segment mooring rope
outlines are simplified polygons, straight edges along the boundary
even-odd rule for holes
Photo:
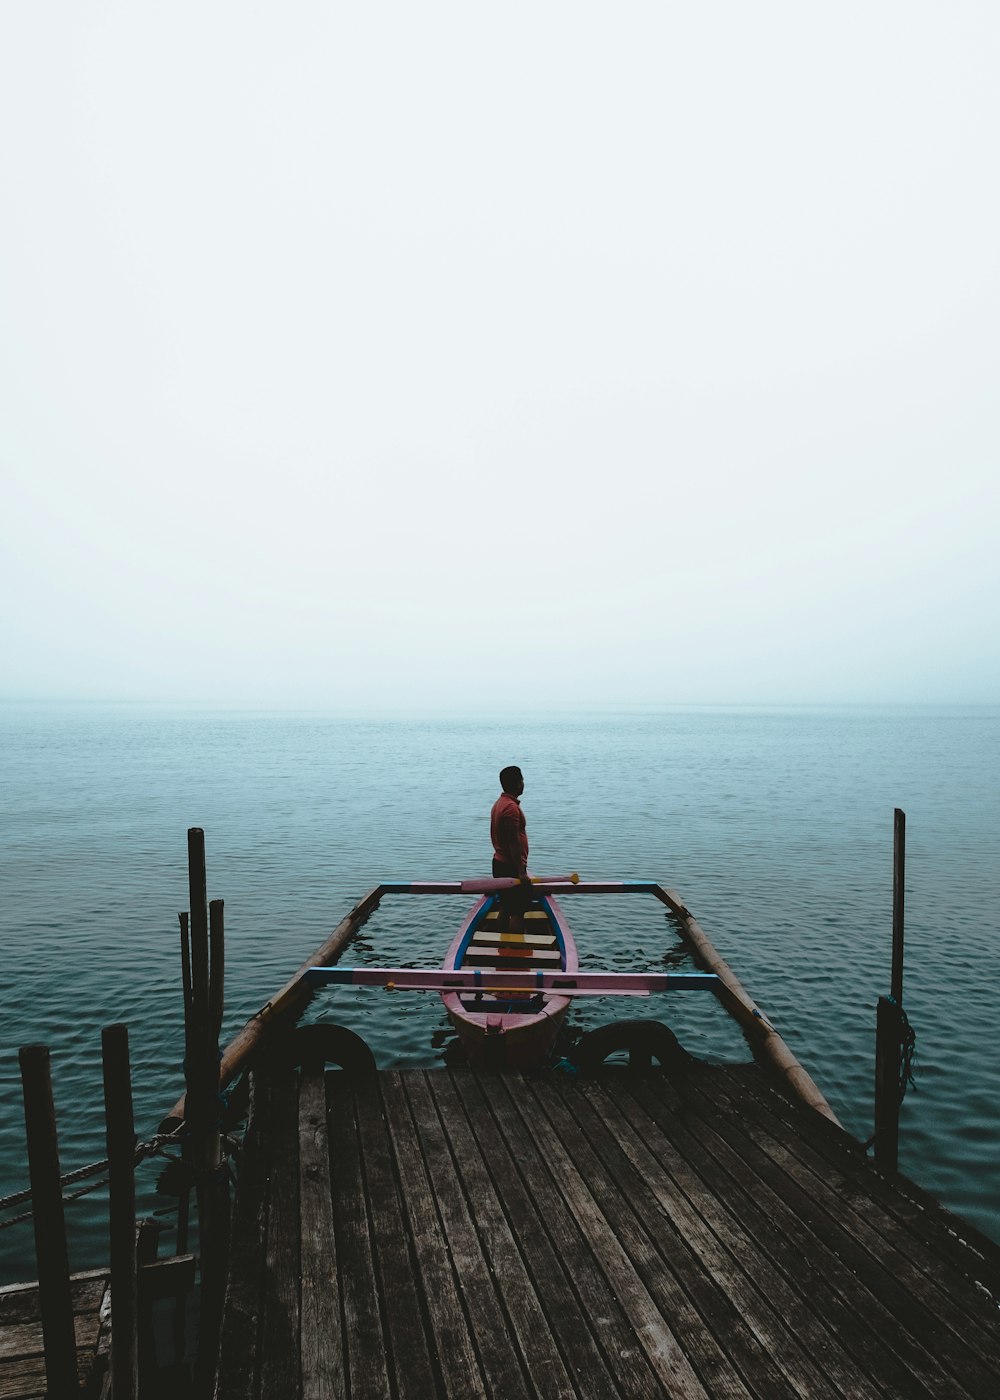
[[[899,1103],[902,1104],[908,1087],[912,1086],[917,1089],[914,1067],[916,1042],[916,1033],[904,1011],[901,1006],[899,1009],[900,1025]]]
[[[139,1165],[142,1161],[163,1151],[167,1145],[178,1141],[182,1133],[182,1126],[168,1134],[157,1134],[147,1141],[137,1144],[134,1151],[134,1165]],[[60,1185],[67,1186],[106,1170],[110,1164],[109,1158],[86,1165],[60,1176]],[[29,1187],[0,1199],[0,1210],[17,1206],[31,1199],[33,1190]],[[63,1201],[69,1203],[107,1184],[109,1179],[105,1177],[77,1191],[64,1194]],[[33,1212],[29,1210],[0,1222],[0,1231],[31,1217]]]

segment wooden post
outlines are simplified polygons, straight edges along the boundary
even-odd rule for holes
[[[880,995],[877,1006],[874,1157],[877,1164],[892,1172],[897,1171],[898,1159],[900,1045],[900,1017],[898,1005],[891,999]]]
[[[112,1318],[111,1351],[112,1390],[116,1400],[136,1400],[138,1393],[138,1295],[136,1238],[134,1160],[136,1144],[131,1086],[127,1027],[116,1024],[102,1030],[102,1052],[110,1185],[110,1254]]]
[[[178,916],[180,926],[181,940],[182,979],[184,1005],[185,1029],[186,1035],[190,1027],[192,1006],[191,966],[189,932],[189,916],[187,912],[180,912]]]
[[[204,831],[199,828],[188,829],[189,901],[192,973],[192,994],[196,1017],[201,1010],[207,1008],[209,965],[207,902],[207,884]]]
[[[55,1117],[48,1048],[36,1044],[20,1048],[19,1059],[23,1094],[42,1327],[45,1358],[47,1393],[51,1400],[63,1400],[78,1393],[76,1343]]]
[[[196,1389],[206,1396],[213,1386],[228,1248],[228,1188],[222,1172],[218,1034],[222,1016],[224,965],[222,901],[212,901],[210,938],[204,833],[199,827],[188,830],[190,914],[191,1008],[187,1024],[187,1120],[191,1130],[191,1158],[195,1174],[202,1290],[200,1335],[196,1371]]]
[[[891,996],[880,997],[877,1003],[874,1156],[877,1164],[892,1172],[898,1170],[898,1144],[901,1090],[900,1085],[903,1019],[904,884],[905,880],[905,813],[896,807],[894,814]]]
[[[218,1050],[218,1037],[221,1027],[224,1010],[224,900],[218,899],[210,902],[209,907],[210,968],[209,977],[209,1013],[216,1053]]]
[[[903,810],[896,808],[894,812],[893,906],[893,932],[891,994],[899,1009],[903,1006],[904,899],[906,818]]]

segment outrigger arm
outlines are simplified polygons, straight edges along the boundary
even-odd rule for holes
[[[546,972],[542,971],[448,970],[437,968],[349,968],[312,966],[304,974],[311,986],[352,986],[417,991],[445,992],[461,990],[492,994],[517,993],[547,993],[561,997],[614,995],[641,996],[680,990],[716,989],[720,979],[713,973],[680,973]]]

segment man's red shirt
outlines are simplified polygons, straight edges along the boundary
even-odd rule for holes
[[[526,832],[526,821],[517,799],[507,793],[502,793],[491,809],[491,836],[495,859],[519,869],[526,869],[529,847]]]

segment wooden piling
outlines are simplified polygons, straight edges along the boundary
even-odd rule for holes
[[[49,1050],[38,1044],[21,1047],[19,1057],[23,1093],[38,1278],[39,1300],[44,1344],[47,1393],[51,1400],[64,1400],[77,1392],[76,1344],[55,1115],[51,1083]]]
[[[898,1146],[901,1093],[900,1083],[903,1030],[904,895],[905,879],[905,813],[896,807],[894,814],[891,996],[880,997],[877,1004],[876,1044],[874,1157],[877,1165],[894,1173],[898,1168]]]
[[[354,906],[321,946],[307,959],[289,981],[237,1032],[224,1051],[218,1069],[218,1087],[225,1088],[246,1065],[271,1028],[287,1015],[294,1017],[301,1013],[314,992],[304,975],[313,965],[331,965],[337,961],[356,933],[378,906],[385,889],[381,885],[373,888]],[[179,1099],[160,1124],[160,1131],[173,1131],[182,1121],[190,1120],[192,1108],[185,1095]]]
[[[876,1163],[888,1171],[895,1172],[898,1166],[898,1141],[900,1094],[899,1080],[900,1064],[901,1021],[899,1007],[892,999],[880,996],[877,1005],[875,1091],[875,1120],[874,1155]]]
[[[906,823],[905,813],[897,807],[894,811],[893,905],[893,933],[891,994],[897,1005],[902,1009],[903,1003],[904,908],[905,860],[905,845]]]
[[[204,832],[201,828],[190,828],[187,833],[189,877],[189,901],[193,1002],[196,1010],[207,1007],[209,967],[206,858]]]
[[[136,1400],[138,1392],[138,1292],[136,1242],[134,1162],[136,1140],[135,1136],[127,1028],[122,1024],[115,1024],[102,1030],[102,1049],[110,1187],[110,1253],[112,1317],[111,1360],[112,1389],[115,1400]]]
[[[182,979],[185,1021],[185,1032],[187,1032],[190,1022],[192,1006],[191,965],[189,930],[189,916],[187,912],[180,912],[178,916],[180,928],[181,944]]]
[[[220,1030],[224,1011],[224,900],[218,899],[209,902],[209,932],[210,954],[208,1007],[210,1021],[216,1041]]]
[[[196,1381],[199,1394],[209,1394],[213,1382],[228,1249],[229,1219],[228,1187],[222,1168],[218,1038],[224,1000],[224,942],[223,901],[208,903],[204,832],[199,827],[188,830],[190,923],[191,997],[186,1012],[186,1098],[197,1204],[202,1286],[201,1321]]]

